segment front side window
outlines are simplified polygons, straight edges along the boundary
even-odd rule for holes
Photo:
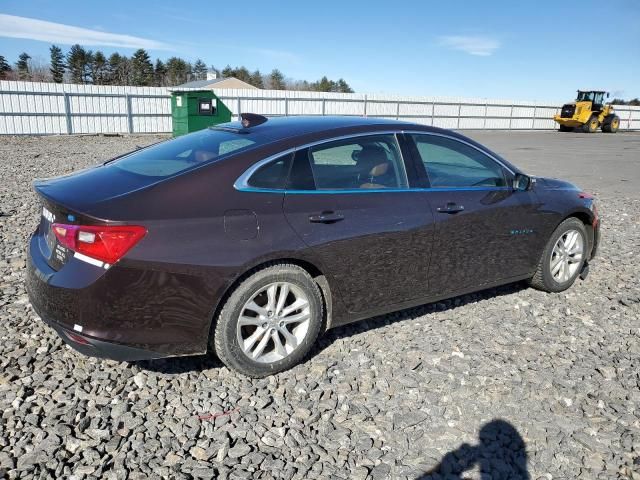
[[[442,187],[503,187],[507,185],[504,170],[498,163],[482,152],[471,146],[453,139],[434,135],[413,135],[418,152],[426,171],[431,187],[437,188]]]
[[[325,143],[308,149],[308,156],[317,190],[330,189],[346,190],[351,189],[388,189],[409,188],[403,162],[395,136],[387,134],[356,137],[349,139]]]

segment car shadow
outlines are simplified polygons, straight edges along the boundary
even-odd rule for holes
[[[336,340],[367,332],[394,323],[412,319],[438,311],[452,310],[465,305],[492,298],[516,293],[527,288],[526,282],[517,282],[435,302],[426,304],[363,320],[331,329],[319,338],[306,359],[313,358],[331,345]],[[144,370],[167,374],[179,374],[222,367],[224,365],[212,354],[205,355],[130,362]]]
[[[454,450],[446,454],[437,466],[416,478],[416,480],[463,480],[472,477],[464,477],[465,473],[477,468],[480,475],[473,475],[473,479],[490,480],[502,479],[517,480],[529,480],[530,476],[528,472],[526,445],[523,439],[515,427],[505,420],[495,419],[482,426],[479,432],[479,442],[476,446],[464,443]]]
[[[224,366],[220,360],[214,355],[205,354],[207,355],[188,356],[182,357],[172,357],[154,360],[144,360],[130,363],[144,370],[158,373],[175,375],[193,372],[200,372],[211,369],[220,368]]]
[[[467,294],[394,312],[384,315],[373,317],[328,330],[317,342],[309,354],[309,358],[316,356],[337,340],[360,334],[392,324],[412,319],[435,312],[454,310],[465,305],[475,303],[479,301],[513,294],[529,288],[526,282],[522,281]]]

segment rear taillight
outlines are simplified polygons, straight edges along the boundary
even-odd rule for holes
[[[52,227],[54,233],[60,243],[71,250],[108,264],[113,264],[125,255],[137,242],[143,238],[147,231],[144,227],[132,225],[96,226],[73,225],[54,223]]]

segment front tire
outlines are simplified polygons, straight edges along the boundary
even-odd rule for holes
[[[562,132],[570,132],[574,130],[574,128],[572,127],[567,126],[563,125],[559,125],[559,131]]]
[[[603,132],[608,133],[615,133],[617,132],[619,128],[620,120],[618,116],[614,115],[604,121],[605,122],[602,128]]]
[[[258,270],[241,283],[228,298],[217,318],[213,340],[215,351],[220,360],[229,368],[253,378],[260,378],[289,369],[301,361],[309,351],[320,333],[323,322],[323,302],[319,287],[307,271],[298,266],[289,264],[277,264]]]
[[[588,121],[588,122],[584,124],[582,128],[585,133],[594,133],[597,131],[599,124],[598,118],[596,115],[592,115]]]
[[[579,219],[571,217],[565,220],[558,226],[551,236],[542,255],[535,274],[530,281],[530,285],[537,289],[548,292],[561,292],[571,287],[580,273],[586,260],[588,243],[585,226]]]

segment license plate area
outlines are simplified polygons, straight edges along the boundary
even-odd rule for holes
[[[42,211],[42,217],[40,225],[41,233],[45,241],[44,243],[47,248],[41,248],[43,254],[47,260],[47,263],[56,270],[60,268],[67,262],[69,255],[69,250],[58,242],[53,229],[53,225],[56,220],[55,214],[50,211],[46,206],[43,206]]]

